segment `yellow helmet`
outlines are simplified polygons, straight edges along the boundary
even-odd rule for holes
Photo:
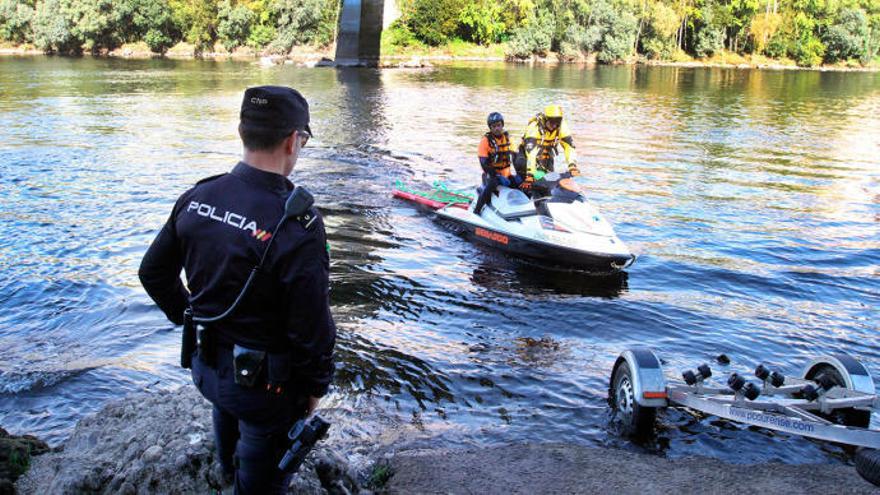
[[[562,118],[563,116],[562,110],[560,106],[555,104],[550,104],[552,105],[548,105],[544,108],[544,112],[545,117],[550,118]]]

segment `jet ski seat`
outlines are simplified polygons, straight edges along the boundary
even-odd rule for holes
[[[492,205],[497,213],[505,220],[514,220],[520,218],[537,215],[537,211],[533,202],[520,190],[504,187],[499,187],[497,191],[498,195],[498,200],[493,201]]]

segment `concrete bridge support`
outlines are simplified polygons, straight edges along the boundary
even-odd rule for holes
[[[339,66],[376,66],[379,60],[383,10],[383,0],[344,0],[340,14],[335,63]]]
[[[395,0],[343,0],[343,5],[340,13],[336,51],[336,66],[377,66],[380,54],[381,31],[398,15],[395,6]]]

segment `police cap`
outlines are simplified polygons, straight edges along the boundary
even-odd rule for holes
[[[304,129],[312,136],[312,132],[309,126],[309,105],[305,98],[297,91],[289,87],[277,86],[260,86],[249,88],[245,91],[241,107],[240,116],[241,126],[248,130],[261,131],[276,131],[291,132],[295,129]]]

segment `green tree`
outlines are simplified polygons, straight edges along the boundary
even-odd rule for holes
[[[797,63],[802,66],[814,66],[821,63],[825,52],[825,46],[816,35],[815,31],[816,23],[816,19],[804,12],[798,12],[793,19],[793,23],[795,36],[795,40],[790,50]]]
[[[248,36],[246,42],[247,45],[255,49],[260,49],[270,44],[276,38],[277,32],[276,33],[277,17],[276,12],[273,6],[273,0],[246,0],[242,3],[247,6],[254,14],[254,19]]]
[[[600,40],[595,30],[590,30],[579,24],[574,24],[569,26],[560,45],[560,52],[564,58],[572,59],[584,52],[593,52]]]
[[[465,37],[479,44],[487,44],[499,42],[507,32],[507,27],[504,21],[504,3],[494,0],[478,0],[466,4],[459,16],[459,21],[465,29]]]
[[[116,8],[111,0],[63,0],[62,5],[62,14],[70,23],[71,32],[74,37],[82,42],[84,49],[93,52],[97,52],[103,49],[112,50],[123,44],[120,19],[121,12]]]
[[[246,42],[247,45],[255,49],[258,49],[270,44],[275,39],[277,32],[273,26],[258,24],[253,27]]]
[[[704,57],[712,55],[721,51],[724,47],[725,33],[724,16],[727,12],[724,7],[713,1],[706,3],[699,3],[694,13],[692,34],[693,38],[693,54],[699,57]]]
[[[153,52],[163,54],[172,46],[181,40],[181,34],[173,20],[172,12],[167,0],[122,0],[113,2],[116,34],[124,42],[144,41]]]
[[[382,44],[387,43],[393,46],[405,47],[412,46],[420,46],[423,44],[400,18],[391,23],[391,25],[387,29],[382,32]]]
[[[506,50],[507,56],[515,58],[523,59],[530,58],[533,54],[544,55],[551,49],[555,27],[555,20],[550,12],[544,9],[538,9],[525,20],[523,25],[515,29]]]
[[[874,13],[869,16],[869,31],[868,48],[866,58],[869,61],[876,57],[880,49],[880,13]],[[876,4],[875,8],[880,11],[880,2],[874,0]]]
[[[741,47],[748,35],[748,29],[752,22],[754,16],[758,10],[759,6],[758,0],[731,0],[727,6],[729,14],[725,20],[727,25],[727,29],[728,49],[734,52],[739,52]]]
[[[638,21],[635,15],[623,6],[614,6],[606,0],[596,0],[592,7],[588,25],[588,38],[597,40],[593,49],[597,54],[597,60],[604,63],[610,63],[626,59],[633,55],[638,27]]]
[[[333,41],[339,6],[339,0],[278,0],[273,4],[274,14],[277,19],[277,38],[270,44],[269,49],[276,53],[287,53],[295,45],[310,43],[323,46]]]
[[[407,25],[414,34],[421,40],[430,45],[436,46],[447,42],[459,34],[459,18],[469,0],[414,0],[408,11],[403,13]]]
[[[235,5],[229,0],[224,0],[219,7],[217,34],[219,39],[223,45],[228,51],[232,51],[236,48],[246,44],[251,33],[252,27],[256,19],[256,15],[245,5]]]
[[[182,40],[182,33],[174,20],[172,10],[167,0],[140,0],[138,9],[134,12],[132,22],[141,35],[141,39],[147,44],[151,51],[162,54]]]
[[[183,39],[194,46],[197,54],[207,50],[211,50],[217,38],[218,12],[217,0],[168,0],[174,21],[183,34]]]
[[[764,53],[767,43],[775,34],[778,30],[782,22],[782,15],[774,13],[758,13],[753,19],[750,26],[749,31],[753,41],[754,48],[754,52],[759,54]]]
[[[676,35],[681,24],[681,20],[674,8],[659,2],[655,2],[649,5],[647,12],[647,22],[645,26],[645,33],[642,41],[645,52],[650,58],[660,58],[669,57],[677,47]]]
[[[835,23],[824,31],[822,38],[826,46],[825,61],[834,62],[839,60],[856,59],[867,61],[867,56],[869,52],[869,30],[868,19],[864,11],[860,9],[844,8],[839,13]]]
[[[35,13],[34,8],[29,3],[13,0],[0,0],[0,41],[6,41],[16,43],[23,43],[31,41],[32,37],[32,23]]]
[[[73,24],[65,15],[65,0],[45,0],[37,5],[33,21],[33,34],[34,44],[43,51],[51,53],[78,54],[82,52],[83,40],[75,35]]]

